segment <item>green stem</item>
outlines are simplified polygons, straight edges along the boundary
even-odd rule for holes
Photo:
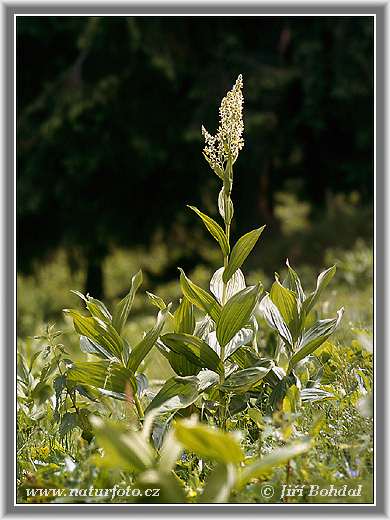
[[[144,414],[141,402],[140,401],[137,394],[135,392],[134,397],[134,401],[138,414],[139,418],[142,419],[144,418]]]

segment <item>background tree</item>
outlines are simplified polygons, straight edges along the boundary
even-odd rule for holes
[[[236,197],[245,201],[237,221],[244,230],[253,220],[276,225],[273,213],[274,194],[288,181],[300,179],[300,195],[319,207],[324,204],[326,191],[340,192],[359,191],[363,200],[369,201],[373,192],[373,22],[370,17],[249,17],[146,17],[27,17],[18,19],[17,28],[17,182],[18,268],[25,270],[56,247],[63,244],[70,253],[76,248],[88,262],[87,289],[99,297],[102,292],[101,263],[112,245],[128,246],[148,242],[159,228],[173,239],[176,222],[189,227],[195,219],[181,211],[190,193],[195,205],[201,197],[208,204],[207,192],[216,189],[217,180],[210,180],[200,152],[202,147],[201,122],[212,132],[216,98],[220,98],[240,72],[244,78],[245,98],[246,152],[237,166]],[[186,183],[176,181],[185,175]]]

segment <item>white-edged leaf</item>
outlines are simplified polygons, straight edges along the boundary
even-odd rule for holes
[[[210,284],[210,290],[214,295],[220,304],[223,305],[234,295],[246,287],[244,275],[240,269],[235,272],[225,285],[223,281],[223,274],[225,268],[221,267],[214,273],[211,279]],[[225,288],[225,295],[224,292],[224,286]]]
[[[253,337],[253,330],[246,328],[242,328],[232,339],[225,347],[225,352],[224,361],[235,352],[238,348],[251,342]],[[217,339],[216,333],[217,332],[213,331],[208,334],[206,343],[207,342],[210,346],[217,354],[219,357],[221,354],[221,348],[219,343]]]

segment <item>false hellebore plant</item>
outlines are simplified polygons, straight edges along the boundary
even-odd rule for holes
[[[264,387],[270,387],[269,407],[274,410],[280,407],[286,397],[294,398],[293,409],[300,400],[312,401],[332,396],[316,386],[305,361],[336,329],[342,317],[343,309],[337,312],[337,318],[314,321],[313,308],[335,272],[335,266],[320,274],[315,291],[305,296],[299,277],[287,262],[288,275],[282,284],[277,275],[270,291],[261,301],[262,285],[247,286],[241,267],[256,244],[265,226],[252,230],[244,235],[231,247],[230,231],[234,208],[231,197],[233,182],[233,167],[244,144],[242,79],[241,74],[232,89],[222,101],[219,112],[220,122],[216,135],[212,135],[202,128],[205,140],[204,157],[222,183],[217,203],[223,226],[194,206],[188,206],[202,221],[221,249],[223,264],[211,277],[209,291],[197,286],[180,268],[180,284],[183,296],[175,312],[158,296],[148,293],[150,300],[159,310],[156,324],[133,349],[122,334],[137,290],[143,280],[140,272],[133,277],[130,292],[117,306],[112,316],[102,302],[79,294],[85,301],[90,316],[86,317],[74,310],[65,311],[73,318],[76,331],[81,335],[80,344],[83,351],[99,357],[100,361],[72,363],[68,371],[68,380],[98,388],[102,392],[123,400],[130,394],[136,405],[139,416],[143,417],[141,398],[146,382],[145,375],[136,373],[141,363],[155,343],[177,375],[167,380],[161,389],[147,405],[146,413],[174,413],[180,409],[196,406],[207,416],[216,414],[220,426],[225,428],[227,415],[246,408],[250,397],[259,397]],[[268,324],[275,330],[279,338],[273,360],[264,356],[257,344],[258,325],[255,313],[259,308]],[[197,322],[194,308],[204,314]],[[171,332],[162,333],[165,323]]]

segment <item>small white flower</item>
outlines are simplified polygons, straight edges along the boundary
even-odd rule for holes
[[[242,136],[244,129],[242,114],[243,106],[243,97],[242,93],[243,83],[242,76],[240,73],[233,87],[222,100],[219,111],[220,119],[220,123],[216,135],[211,135],[202,125],[202,133],[205,139],[204,155],[212,167],[218,175],[222,176],[227,160],[230,158],[234,164],[238,156],[239,152],[244,147],[244,140]]]

